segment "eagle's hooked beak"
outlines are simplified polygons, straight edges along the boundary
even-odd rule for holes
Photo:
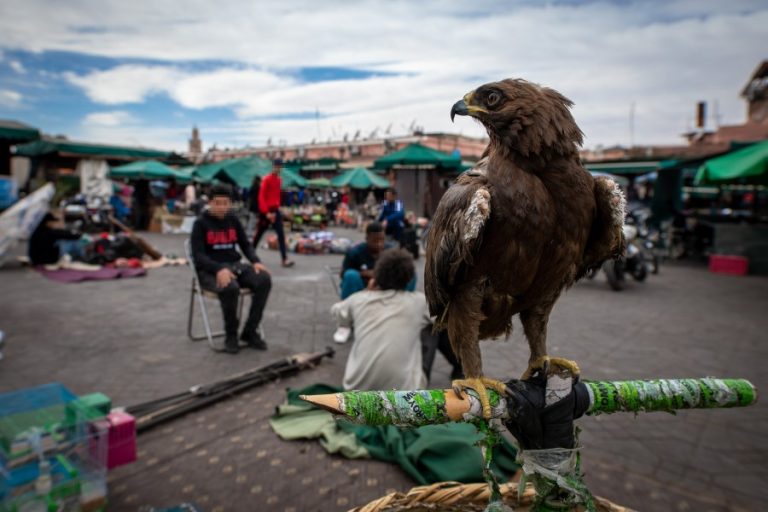
[[[454,104],[451,110],[451,119],[453,123],[455,115],[467,115],[475,117],[478,117],[477,114],[486,114],[489,112],[483,108],[473,104],[473,92],[471,92],[466,94],[463,98]]]
[[[464,99],[457,101],[452,107],[450,114],[452,122],[454,121],[454,118],[456,114],[464,116],[469,114],[469,110],[466,103]]]

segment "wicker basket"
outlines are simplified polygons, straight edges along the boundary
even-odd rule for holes
[[[417,512],[421,511],[438,512],[456,511],[467,512],[481,512],[487,506],[490,494],[488,485],[484,483],[464,484],[456,482],[441,482],[426,486],[415,487],[406,494],[396,492],[377,499],[365,505],[351,510],[350,512],[387,512],[402,511]],[[500,486],[501,493],[505,503],[515,507],[515,511],[528,511],[533,501],[535,494],[533,487],[528,485],[520,502],[517,501],[517,483],[508,483]],[[595,497],[598,512],[632,512],[630,509],[616,505],[602,498]]]

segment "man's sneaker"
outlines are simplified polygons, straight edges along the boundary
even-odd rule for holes
[[[236,337],[227,337],[225,341],[224,352],[231,354],[238,354],[239,350],[238,342]]]
[[[259,350],[267,350],[267,345],[257,330],[254,332],[243,332],[240,339],[246,342],[247,346]]]
[[[352,329],[348,327],[341,326],[338,327],[333,336],[334,342],[341,344],[345,343],[349,340],[352,330]]]

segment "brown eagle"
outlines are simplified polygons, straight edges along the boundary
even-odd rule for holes
[[[428,234],[425,276],[425,289],[431,314],[437,317],[436,329],[447,329],[452,346],[462,364],[466,379],[452,383],[457,393],[468,387],[480,393],[486,418],[490,415],[486,387],[504,392],[504,384],[483,377],[479,340],[511,334],[513,315],[519,314],[531,352],[527,374],[549,363],[579,372],[575,362],[547,357],[546,336],[549,314],[562,291],[605,260],[619,255],[623,249],[622,229],[625,199],[621,190],[611,179],[595,178],[581,166],[578,151],[583,135],[570,113],[572,102],[556,91],[521,79],[509,79],[480,86],[454,105],[450,114],[474,116],[487,130],[490,140],[482,159],[451,186],[440,201]]]

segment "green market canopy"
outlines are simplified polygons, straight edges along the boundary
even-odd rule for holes
[[[585,163],[584,166],[588,171],[616,175],[640,175],[650,173],[658,170],[661,161],[625,161],[623,162],[612,162],[590,163]]]
[[[150,149],[94,144],[62,140],[43,139],[17,146],[15,155],[31,157],[37,157],[57,154],[63,156],[88,157],[111,159],[140,159],[165,158],[169,156],[169,152]]]
[[[378,175],[363,167],[357,167],[332,178],[330,181],[331,186],[336,187],[341,187],[348,186],[355,189],[382,188],[387,188],[391,186],[388,180]]]
[[[299,175],[296,171],[287,168],[283,168],[280,173],[282,184],[282,189],[297,188],[302,188],[306,187],[308,183],[307,179]]]
[[[0,120],[0,142],[7,143],[22,143],[40,139],[40,133],[38,129],[16,121],[8,120]]]
[[[699,168],[695,180],[696,185],[710,185],[736,183],[751,184],[755,185],[760,184],[768,185],[768,141],[764,141],[730,153],[708,160]]]
[[[186,175],[160,162],[153,160],[142,160],[111,168],[110,175],[112,178],[135,179],[184,179]]]
[[[272,164],[267,160],[256,157],[246,157],[242,158],[229,159],[201,165],[196,167],[193,172],[193,177],[199,181],[207,183],[217,179],[232,183],[241,188],[249,188],[255,176],[263,176],[270,172],[272,168]]]
[[[400,150],[380,158],[374,162],[374,167],[380,169],[387,169],[396,165],[405,166],[418,166],[422,165],[440,167],[454,169],[460,169],[462,164],[460,156],[451,155],[422,145],[417,143],[413,143]]]
[[[198,180],[207,183],[217,179],[232,183],[241,188],[249,188],[255,176],[264,177],[272,171],[272,162],[258,157],[245,157],[240,158],[224,160],[199,166],[193,171],[193,177]],[[306,186],[307,180],[288,168],[283,168],[281,172],[282,184],[283,189]]]

